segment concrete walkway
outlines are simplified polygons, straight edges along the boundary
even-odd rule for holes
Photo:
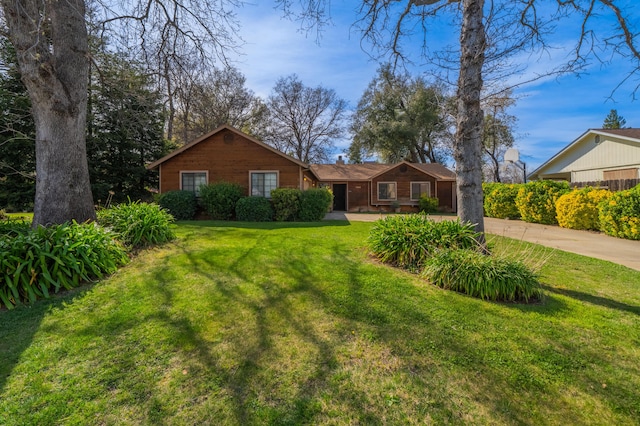
[[[487,233],[530,242],[557,249],[613,262],[640,271],[640,241],[635,241],[611,237],[597,232],[572,230],[549,225],[534,224],[516,220],[507,220],[491,218],[485,218],[485,229]],[[326,215],[325,220],[340,220],[368,222],[374,221],[384,216],[380,214],[372,214],[333,212]],[[430,216],[435,220],[452,220],[456,217],[448,216]]]

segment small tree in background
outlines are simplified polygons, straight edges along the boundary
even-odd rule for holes
[[[625,127],[626,121],[623,117],[619,115],[616,109],[611,109],[609,113],[605,119],[603,123],[603,129],[620,129]]]

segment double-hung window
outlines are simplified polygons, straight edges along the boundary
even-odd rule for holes
[[[411,201],[418,201],[423,195],[429,197],[431,196],[430,186],[430,182],[411,182]]]
[[[396,182],[378,182],[378,200],[383,201],[393,201],[397,199]]]
[[[271,198],[271,191],[278,187],[278,171],[252,171],[250,174],[250,179],[251,185],[250,192],[252,196],[262,196],[267,198]]]
[[[199,197],[200,187],[207,184],[207,171],[186,171],[184,172],[180,172],[181,180],[181,189],[187,191],[192,191]]]

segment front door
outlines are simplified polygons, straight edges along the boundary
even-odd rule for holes
[[[334,197],[333,206],[333,211],[346,211],[346,205],[347,207],[346,200],[347,188],[347,184],[333,184],[333,193]]]

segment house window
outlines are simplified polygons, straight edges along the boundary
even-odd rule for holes
[[[418,201],[423,195],[429,197],[431,196],[430,191],[430,182],[411,182],[411,201]]]
[[[193,191],[198,197],[200,192],[200,187],[207,184],[207,172],[203,171],[199,171],[197,172],[181,172],[181,189],[187,191]]]
[[[274,171],[270,171],[268,172],[250,172],[250,176],[251,186],[250,192],[252,196],[262,196],[267,198],[271,198],[271,190],[278,188],[278,172]]]
[[[387,200],[397,200],[396,186],[396,182],[378,182],[378,200],[384,201]]]

